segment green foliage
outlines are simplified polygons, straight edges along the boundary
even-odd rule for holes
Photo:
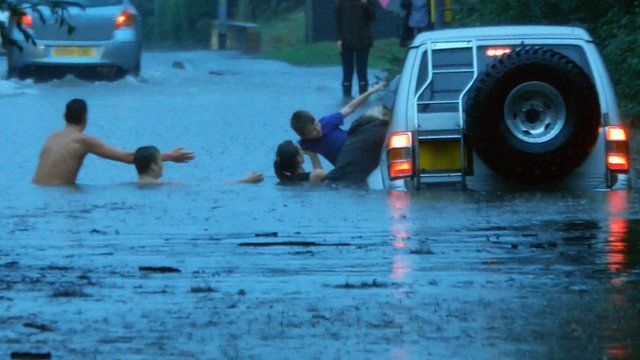
[[[210,38],[211,20],[216,16],[217,0],[133,0],[142,15],[144,36],[147,43],[158,46],[165,46],[196,47],[208,45]]]
[[[37,3],[21,3],[13,1],[0,0],[0,10],[7,11],[9,17],[18,19],[30,12],[41,21],[45,23],[45,18],[41,6]],[[52,16],[54,23],[61,28],[65,28],[69,34],[75,32],[75,27],[67,21],[66,15],[69,8],[74,7],[83,7],[79,3],[72,1],[53,1],[45,3],[48,8]],[[14,46],[21,49],[22,47],[17,43],[15,39],[9,36],[7,25],[4,20],[0,20],[0,39],[3,46]],[[18,21],[17,28],[21,33],[25,40],[34,45],[36,44],[35,40],[30,32],[26,31]]]
[[[234,17],[239,20],[257,22],[263,22],[277,18],[284,14],[290,13],[305,6],[305,0],[232,0],[228,3],[231,8],[230,14],[233,14]]]
[[[637,101],[640,91],[638,84],[640,77],[640,10],[640,0],[607,0],[595,1],[573,0],[539,0],[535,1],[523,0],[458,0],[455,12],[458,24],[467,26],[480,25],[537,24],[570,25],[583,27],[593,36],[604,58],[616,88],[623,114],[637,118],[640,114],[640,102]]]
[[[217,19],[218,0],[132,0],[142,15],[144,36],[147,44],[154,46],[187,47],[207,46],[210,40],[211,26],[211,21]],[[259,22],[264,22],[272,20],[282,14],[289,13],[304,5],[305,0],[227,0],[229,19]]]
[[[261,30],[262,45],[264,49],[281,49],[302,44],[305,42],[306,32],[305,23],[306,25],[304,10],[298,10],[284,16],[268,20],[260,24]]]
[[[320,43],[306,44],[302,43],[298,45],[276,49],[269,49],[264,53],[265,57],[288,62],[299,65],[310,66],[315,66],[340,65],[340,57],[335,42],[318,42]],[[380,69],[385,71],[396,67],[396,63],[402,64],[404,56],[405,49],[399,47],[397,38],[376,40],[371,51],[369,64],[371,68]]]

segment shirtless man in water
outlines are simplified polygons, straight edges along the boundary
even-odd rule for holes
[[[66,125],[64,129],[51,135],[46,141],[41,153],[38,166],[32,182],[39,185],[74,185],[85,156],[89,153],[108,159],[129,164],[133,163],[134,153],[117,149],[107,145],[100,140],[83,133],[87,123],[87,103],[81,99],[73,99],[66,106],[66,111],[64,115]],[[162,161],[187,162],[195,158],[195,154],[178,147],[171,152],[162,154]]]

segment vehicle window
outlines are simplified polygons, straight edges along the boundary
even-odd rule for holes
[[[457,111],[458,107],[457,100],[465,89],[473,79],[473,52],[471,48],[465,48],[437,49],[432,50],[432,68],[431,81],[425,90],[420,92],[428,78],[428,51],[425,51],[421,60],[416,90],[416,95],[419,95],[419,101],[424,103],[418,106],[418,112],[452,112]]]
[[[418,106],[418,112],[457,112],[457,104],[449,103],[441,103],[457,100],[464,90],[473,80],[473,74],[466,71],[473,68],[473,56],[470,48],[459,48],[453,49],[433,50],[432,55],[432,65],[433,71],[430,84],[421,92],[428,78],[428,51],[422,52],[415,90],[415,94],[420,95],[418,101],[425,102],[432,102],[432,104],[422,104]],[[582,67],[589,76],[593,78],[587,57],[582,47],[573,45],[546,45],[536,45],[552,49],[566,55]],[[478,71],[483,71],[487,65],[495,59],[486,54],[486,50],[493,46],[480,46],[477,52]],[[534,43],[526,46],[536,46]]]
[[[123,0],[73,0],[72,3],[78,3],[85,7],[97,7],[114,6],[123,4]],[[43,4],[46,2],[39,0],[19,0],[14,3],[21,4]]]
[[[109,6],[122,5],[123,1],[124,0],[73,0],[76,2],[80,3],[82,6],[87,7],[100,7]]]

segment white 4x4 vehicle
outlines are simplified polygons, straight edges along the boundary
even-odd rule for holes
[[[628,173],[630,165],[627,131],[622,124],[612,84],[598,50],[589,34],[580,28],[547,26],[512,26],[457,29],[426,32],[418,36],[408,51],[396,94],[390,131],[380,165],[384,185],[388,188],[416,188],[438,184],[460,184],[463,188],[486,189],[517,187],[612,188],[618,180],[618,175]]]

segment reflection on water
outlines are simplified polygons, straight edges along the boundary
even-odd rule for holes
[[[411,201],[410,194],[406,192],[398,191],[393,191],[389,193],[389,199],[388,204],[392,218],[391,231],[392,238],[394,241],[392,245],[397,248],[406,248],[408,240],[411,238],[411,222],[409,218],[409,214]]]
[[[628,219],[628,191],[612,191],[607,194],[608,216],[609,214],[607,239],[606,248],[608,269],[615,274],[625,275],[636,267],[638,254],[637,241],[637,221]],[[626,359],[633,358],[633,351],[624,338],[635,330],[631,329],[624,329],[625,325],[637,323],[638,319],[629,318],[625,319],[620,318],[620,314],[634,314],[629,308],[635,305],[629,302],[627,283],[618,276],[611,278],[611,289],[606,306],[611,315],[607,321],[605,338],[609,339],[605,346],[604,351],[607,358],[616,359]]]
[[[394,248],[400,250],[408,247],[411,236],[411,227],[410,212],[411,198],[409,192],[393,191],[389,193],[389,199],[388,203],[392,219],[391,225],[392,245]],[[404,252],[393,255],[393,263],[390,278],[397,280],[404,280],[407,274],[411,273],[411,263]]]
[[[608,222],[608,230],[606,248],[608,269],[613,272],[625,273],[636,268],[639,263],[638,258],[640,253],[638,247],[638,221],[627,217],[629,191],[624,191],[612,191],[607,194],[607,201],[609,217]]]

